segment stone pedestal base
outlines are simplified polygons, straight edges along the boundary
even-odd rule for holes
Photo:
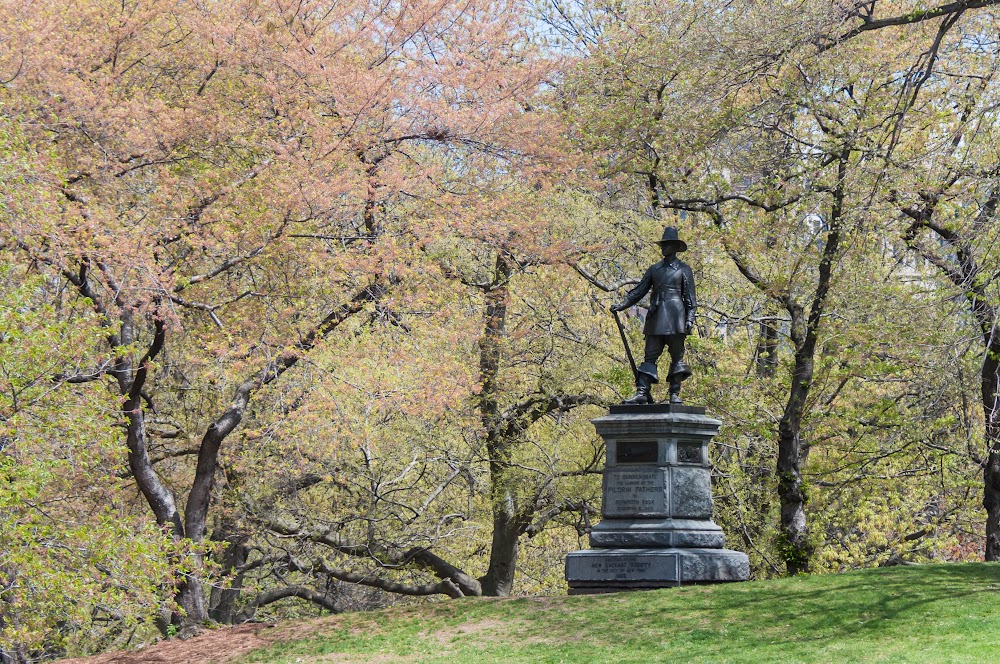
[[[659,588],[693,584],[744,581],[749,578],[749,561],[744,553],[725,549],[692,548],[657,548],[653,549],[592,549],[568,553],[566,561],[566,577],[570,587],[569,594],[582,594]]]
[[[593,420],[598,433],[605,439],[606,453],[602,497],[602,520],[591,529],[590,542],[592,549],[568,553],[566,560],[566,578],[572,594],[660,588],[690,584],[744,581],[749,578],[749,562],[746,554],[725,549],[722,529],[712,521],[711,467],[707,448],[722,423],[705,415],[703,408],[671,404],[611,406],[609,415]]]
[[[724,535],[721,527],[711,521],[703,520],[671,519],[618,519],[605,519],[594,526],[590,535],[590,545],[595,548],[631,548],[676,547],[712,548],[721,549],[724,545]]]

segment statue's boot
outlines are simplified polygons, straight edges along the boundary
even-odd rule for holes
[[[669,395],[669,403],[674,404],[683,404],[683,401],[680,396],[681,384],[683,378],[675,375],[670,382]]]
[[[681,386],[682,381],[691,376],[691,371],[688,365],[682,360],[677,360],[671,363],[668,376],[669,386],[669,403],[674,404],[684,404],[680,396]]]
[[[643,373],[639,373],[637,378],[636,385],[637,390],[635,394],[627,399],[623,400],[622,404],[635,405],[639,405],[653,402],[650,396],[650,391],[652,383],[652,378],[647,374]]]

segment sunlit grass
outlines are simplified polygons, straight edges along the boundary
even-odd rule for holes
[[[1000,564],[957,564],[893,568],[720,586],[703,586],[609,595],[495,600],[468,599],[368,613],[345,614],[322,624],[322,630],[303,640],[278,644],[249,656],[243,661],[284,663],[323,661],[502,662],[974,662],[997,661],[1000,638]]]

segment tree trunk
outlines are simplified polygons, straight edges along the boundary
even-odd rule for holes
[[[779,550],[789,575],[809,572],[809,561],[813,551],[805,511],[806,496],[802,480],[801,463],[804,459],[800,430],[806,402],[813,376],[813,364],[812,353],[799,351],[795,356],[795,365],[792,376],[792,385],[788,401],[779,425],[778,438],[778,451],[776,467],[778,481],[777,490],[780,501],[780,523]]]
[[[486,306],[483,335],[480,341],[480,377],[482,389],[479,405],[481,420],[486,431],[486,449],[489,456],[491,505],[493,514],[493,528],[488,571],[480,580],[484,596],[508,596],[512,589],[518,550],[519,533],[515,495],[512,490],[510,472],[511,434],[501,432],[498,379],[509,299],[508,283],[513,269],[511,261],[501,249],[497,255],[491,288],[486,293]]]
[[[486,574],[479,579],[484,596],[508,596],[512,592],[518,554],[520,533],[519,522],[513,498],[507,486],[499,486],[501,495],[493,495],[493,528],[489,564]],[[493,484],[505,484],[500,481]]]
[[[209,621],[208,608],[203,585],[200,578],[200,574],[202,570],[202,565],[198,564],[195,569],[187,574],[183,582],[179,585],[176,597],[176,601],[183,613],[178,613],[172,616],[171,623],[175,625],[203,625]]]
[[[986,526],[985,561],[1000,561],[1000,394],[1000,357],[997,353],[1000,349],[992,347],[1000,345],[995,342],[988,346],[982,369],[982,396],[985,424],[985,437],[988,450],[984,466],[984,488],[983,505],[987,513]]]
[[[841,221],[844,209],[846,170],[849,153],[841,153],[838,168],[838,183],[834,189],[829,221],[829,228],[818,269],[818,278],[807,319],[803,321],[804,310],[797,305],[787,307],[791,316],[790,333],[796,349],[788,401],[779,424],[778,439],[778,456],[776,465],[780,506],[780,530],[779,549],[789,576],[808,572],[814,547],[810,540],[805,508],[807,498],[802,479],[801,467],[808,454],[808,446],[801,441],[800,433],[807,400],[813,384],[814,362],[819,326],[825,310],[826,298],[831,285],[834,261],[839,255]]]
[[[985,532],[985,561],[1000,561],[1000,393],[1000,344],[997,309],[991,303],[994,299],[985,293],[985,288],[993,279],[982,280],[983,269],[975,257],[973,242],[979,230],[994,224],[996,213],[1000,204],[1000,190],[994,188],[980,207],[969,232],[957,232],[951,225],[934,221],[935,210],[942,196],[957,179],[944,184],[936,194],[926,196],[922,207],[902,207],[901,211],[914,221],[903,237],[907,245],[937,267],[964,294],[982,335],[984,353],[981,374],[981,395],[985,427],[984,435],[987,448],[986,460],[981,461],[983,468],[983,505],[987,513]],[[950,263],[931,249],[916,242],[918,232],[924,228],[929,229],[953,248],[956,262]]]
[[[772,378],[776,373],[778,362],[777,350],[778,346],[778,330],[769,320],[762,320],[759,324],[759,335],[755,355],[755,367],[756,375],[761,378]]]
[[[247,562],[249,552],[246,545],[247,537],[237,533],[235,525],[229,518],[223,516],[213,535],[213,540],[227,543],[219,562],[222,574],[227,577]],[[234,575],[228,587],[212,587],[209,600],[209,618],[221,624],[234,624],[237,612],[237,603],[242,592],[244,574],[241,570]]]

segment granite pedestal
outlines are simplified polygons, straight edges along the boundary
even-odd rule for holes
[[[711,520],[713,507],[708,446],[722,422],[704,415],[704,408],[666,404],[628,406],[612,406],[609,415],[592,421],[606,444],[606,465],[603,477],[602,520],[594,526],[590,536],[591,549],[568,553],[566,561],[566,578],[572,594],[666,587],[690,584],[748,580],[749,566],[746,554],[725,549],[722,529]]]

